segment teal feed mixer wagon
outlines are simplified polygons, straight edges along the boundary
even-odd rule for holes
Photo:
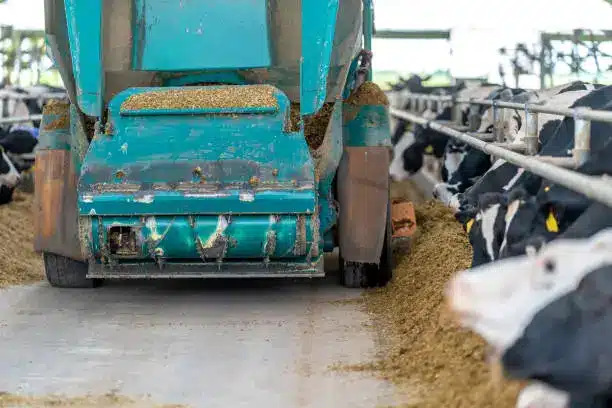
[[[53,101],[45,106],[36,165],[36,250],[43,254],[47,280],[56,287],[94,287],[105,278],[324,277],[323,254],[339,248],[342,281],[346,286],[357,287],[385,284],[391,276],[391,237],[388,169],[390,150],[388,115],[384,95],[369,79],[372,6],[369,0],[45,0],[47,44],[67,90],[68,100]]]

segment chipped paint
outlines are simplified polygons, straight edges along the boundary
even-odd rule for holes
[[[301,256],[306,255],[307,242],[306,238],[306,217],[303,215],[299,215],[297,219],[296,226],[296,238],[293,250],[293,254],[297,256]]]
[[[255,195],[251,192],[240,192],[239,195],[239,200],[245,202],[253,202],[255,199]]]
[[[274,255],[276,249],[277,239],[277,235],[276,231],[268,231],[266,234],[266,239],[264,245],[264,255],[268,258]]]
[[[88,203],[92,203],[93,201],[93,195],[85,194],[87,195],[83,195],[82,200],[83,202]]]
[[[147,194],[141,197],[135,198],[134,197],[134,202],[149,204],[153,203],[154,199],[154,196],[151,194]]]
[[[215,232],[210,236],[206,242],[202,244],[203,249],[210,249],[214,247],[218,240],[222,237],[225,230],[229,224],[229,223],[225,216],[221,215],[218,218],[217,226]]]
[[[96,213],[95,209],[92,208],[89,213],[90,216],[95,216],[96,214]]]
[[[127,154],[128,150],[128,143],[126,142],[121,145],[120,149],[123,154]]]
[[[157,225],[156,218],[153,216],[146,218],[145,225],[148,228],[150,232],[150,236],[151,240],[155,241],[159,241],[164,237],[158,233],[157,229]]]

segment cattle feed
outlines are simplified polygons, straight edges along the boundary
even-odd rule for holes
[[[401,386],[407,386],[416,395],[411,395],[410,406],[417,408],[465,407],[492,408],[512,408],[523,383],[503,379],[499,384],[490,383],[491,369],[485,358],[486,351],[482,339],[460,328],[453,321],[443,301],[443,292],[448,278],[457,270],[469,266],[471,254],[465,232],[459,224],[453,222],[452,212],[439,203],[432,201],[416,205],[418,231],[409,253],[399,258],[393,281],[384,290],[367,292],[365,298],[367,310],[375,316],[390,343],[388,353],[383,360],[347,368],[359,370],[373,370]]]

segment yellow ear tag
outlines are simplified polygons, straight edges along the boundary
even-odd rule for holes
[[[429,154],[433,153],[433,147],[432,145],[428,145],[425,149],[425,153]]]
[[[556,233],[559,232],[557,221],[555,218],[553,211],[551,210],[546,221],[546,225],[547,231]]]
[[[469,235],[471,229],[474,222],[474,219],[470,219],[466,224],[466,230]]]

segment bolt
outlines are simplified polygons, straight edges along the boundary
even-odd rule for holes
[[[252,176],[249,181],[249,184],[253,187],[258,185],[260,180],[259,179],[258,177],[254,176]]]
[[[198,166],[194,168],[193,172],[194,176],[200,177],[202,174],[202,170],[200,166]]]
[[[279,170],[275,168],[274,170],[273,168],[272,175],[275,177],[277,177],[279,173]]]
[[[122,170],[119,170],[115,173],[115,177],[119,179],[120,179],[124,178],[125,174]]]

